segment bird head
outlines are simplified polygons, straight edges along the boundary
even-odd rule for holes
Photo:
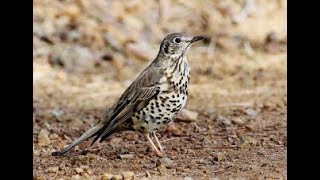
[[[167,35],[162,42],[160,47],[160,51],[159,53],[166,56],[170,56],[174,58],[182,56],[188,51],[191,46],[191,44],[197,41],[204,39],[204,37],[202,36],[191,36],[184,33],[173,33],[168,35]]]

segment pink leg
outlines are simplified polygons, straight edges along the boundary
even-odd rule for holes
[[[159,140],[156,135],[156,132],[155,131],[152,133],[154,137],[161,152],[164,152],[164,150]]]
[[[150,137],[150,134],[148,133],[146,134],[145,134],[148,140],[152,146],[152,147],[155,151],[156,153],[159,157],[163,157],[163,155],[158,149],[153,142]]]

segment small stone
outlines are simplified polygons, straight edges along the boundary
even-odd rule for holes
[[[187,154],[197,155],[196,154],[194,151],[194,150],[191,149],[187,149]]]
[[[55,110],[52,111],[52,114],[57,118],[58,118],[65,113],[63,112],[65,111],[55,109]]]
[[[83,173],[82,175],[82,179],[88,180],[91,179],[96,179],[92,177],[94,176],[90,177],[88,173]]]
[[[49,173],[54,173],[58,172],[59,168],[60,167],[49,167],[48,170]]]
[[[122,154],[124,155],[120,155],[118,156],[122,159],[133,159],[134,157],[134,155],[132,154]]]
[[[126,52],[132,56],[133,56],[140,60],[146,61],[152,58],[152,49],[147,42],[143,41],[141,41],[137,43],[131,43],[127,45]]]
[[[254,117],[259,113],[251,108],[248,108],[244,110],[245,113],[250,116]]]
[[[231,122],[230,119],[227,118],[220,115],[218,115],[217,120],[218,122],[226,126],[231,126]]]
[[[164,157],[160,159],[160,163],[166,167],[167,168],[172,168],[174,164],[174,160],[173,162],[170,158]]]
[[[86,141],[78,145],[79,149],[83,151],[84,150],[85,150],[90,146],[91,142],[90,141]],[[99,143],[96,143],[93,145],[97,145]]]
[[[83,173],[83,169],[81,168],[75,168],[76,173],[79,174]]]
[[[213,157],[215,158],[212,160],[216,161],[220,161],[219,162],[224,160],[225,159],[225,155],[222,153],[217,153],[217,155]]]
[[[182,109],[180,113],[179,114],[176,119],[177,121],[188,122],[192,122],[196,121],[198,117],[198,113],[194,111],[191,111],[186,109]]]
[[[120,145],[120,142],[124,141],[122,140],[124,139],[120,138],[114,137],[116,138],[112,138],[110,141],[110,145],[114,147],[116,147]]]
[[[102,175],[101,180],[111,180],[113,176],[114,175],[106,173]]]
[[[125,138],[130,141],[137,141],[139,137],[137,133],[131,133],[127,135],[126,134]]]
[[[38,150],[34,150],[33,153],[35,156],[39,156],[40,155],[40,151]]]
[[[243,148],[249,148],[253,146],[257,146],[258,144],[258,140],[255,139],[255,138],[248,136],[240,136],[241,141],[242,143],[240,147]]]
[[[38,145],[41,146],[46,146],[50,144],[51,142],[51,141],[49,137],[49,132],[45,129],[41,129],[38,135]]]
[[[49,137],[51,140],[57,139],[59,136],[57,134],[53,133],[54,134],[50,134]]]
[[[43,180],[45,179],[41,176],[38,176],[34,177],[34,180]]]
[[[135,179],[135,175],[134,172],[130,171],[125,171],[127,172],[123,172],[122,175],[124,180],[131,180]]]
[[[193,180],[193,178],[189,177],[184,177],[184,180]]]
[[[157,167],[157,169],[161,176],[166,176],[167,174],[167,169],[162,163],[161,165]]]
[[[240,125],[244,124],[243,120],[241,120],[243,119],[239,117],[235,117],[230,120],[235,124]]]
[[[112,180],[122,180],[122,176],[120,175],[114,175],[112,178]]]
[[[75,174],[77,175],[73,175],[71,178],[71,180],[80,180],[81,178],[79,174]]]
[[[263,105],[263,109],[270,110],[272,110],[275,106],[273,103],[269,102],[265,102]]]
[[[170,123],[169,123],[166,130],[167,132],[171,133],[176,136],[180,136],[182,134],[181,129],[178,128],[174,125],[176,124]]]

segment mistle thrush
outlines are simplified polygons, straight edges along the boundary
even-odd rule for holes
[[[164,125],[175,119],[178,114],[185,105],[187,100],[190,75],[190,67],[187,61],[186,54],[192,43],[204,38],[201,36],[191,36],[181,33],[174,33],[165,37],[161,44],[159,52],[157,56],[153,61],[136,79],[125,91],[115,104],[109,108],[95,125],[63,150],[58,152],[54,152],[53,155],[60,156],[68,152],[74,147],[91,137],[95,137],[91,145],[98,140],[101,142],[114,132],[125,129],[130,129],[143,132],[158,156],[163,156],[164,151],[156,135],[156,131]],[[156,146],[149,136],[152,134],[158,146]]]

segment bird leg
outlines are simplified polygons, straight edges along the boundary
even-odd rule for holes
[[[152,147],[155,151],[156,153],[159,157],[163,157],[163,153],[160,152],[153,142],[150,137],[150,133],[147,133],[145,134],[148,140],[152,146]]]
[[[155,131],[152,133],[156,141],[159,148],[162,153],[164,152],[164,150],[159,140],[156,135],[156,132]]]

